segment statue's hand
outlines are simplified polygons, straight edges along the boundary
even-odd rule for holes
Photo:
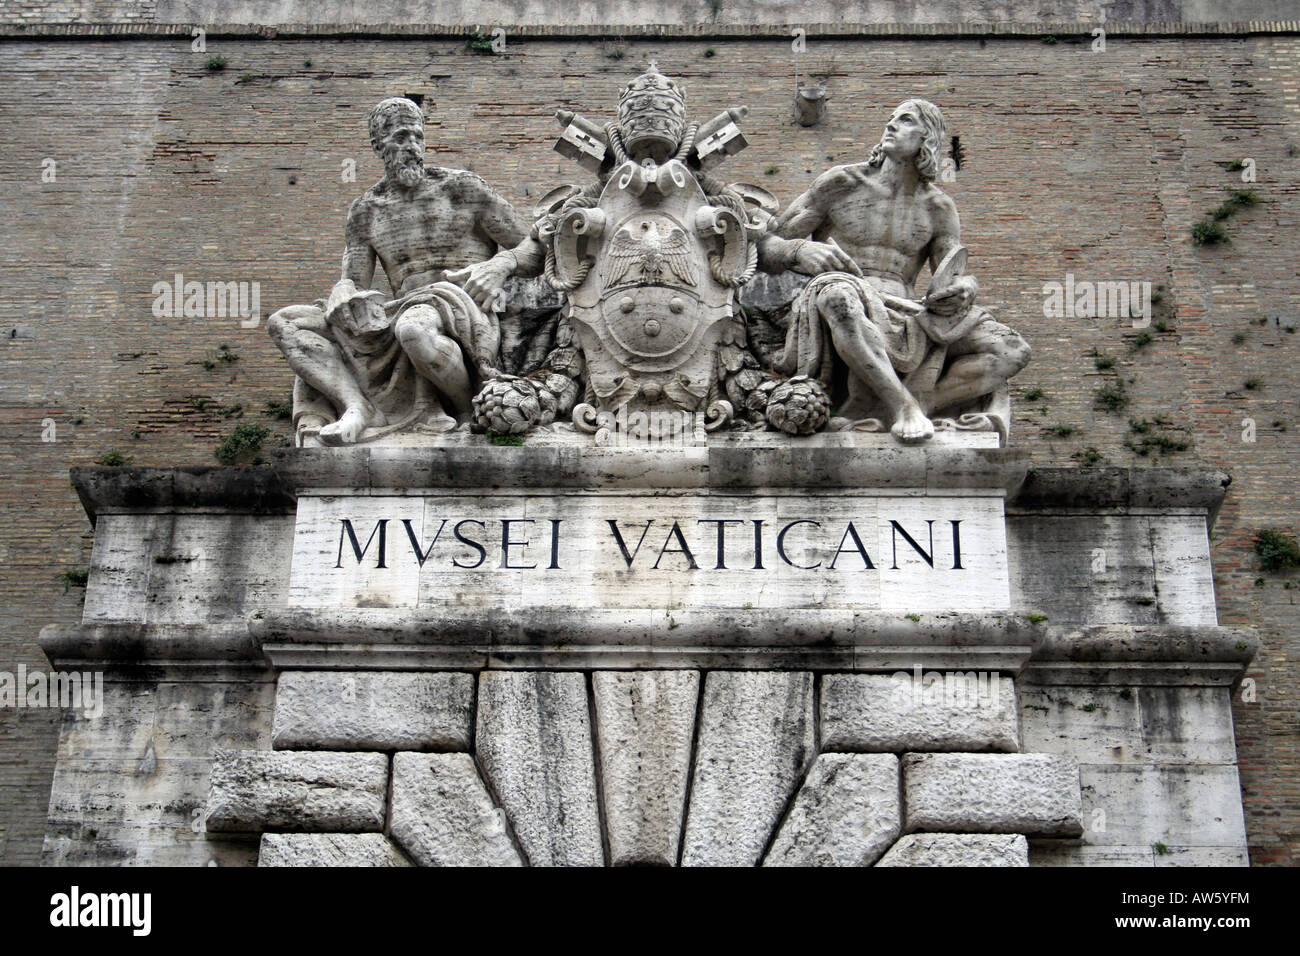
[[[850,256],[836,245],[811,241],[804,241],[797,251],[792,270],[812,276],[831,271],[842,271],[861,276],[861,270]]]
[[[498,312],[503,311],[501,295],[505,282],[513,272],[510,262],[498,256],[446,274],[446,279],[461,286],[484,312]]]
[[[974,302],[978,288],[976,280],[970,276],[962,276],[944,288],[930,293],[925,301],[930,312],[942,316],[949,317],[965,313]]]

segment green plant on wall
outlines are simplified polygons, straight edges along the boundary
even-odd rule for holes
[[[1273,573],[1285,571],[1300,567],[1300,546],[1295,537],[1274,529],[1260,529],[1256,534],[1254,541],[1254,548],[1264,570]]]
[[[1130,399],[1122,383],[1117,381],[1103,386],[1094,393],[1094,401],[1095,407],[1116,415],[1128,406]]]
[[[254,465],[260,461],[257,457],[265,441],[272,433],[270,429],[258,424],[245,423],[236,427],[233,432],[222,441],[215,451],[215,457],[224,464],[231,465],[239,463],[244,459],[252,457]]]
[[[101,466],[112,467],[121,467],[130,465],[133,461],[133,457],[124,455],[116,449],[112,449],[100,457],[97,461]]]

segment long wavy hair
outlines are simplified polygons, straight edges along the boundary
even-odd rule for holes
[[[925,128],[925,134],[920,151],[916,157],[915,162],[918,175],[923,181],[935,181],[939,175],[946,125],[942,112],[938,106],[929,101],[917,97],[903,102],[898,108],[911,107],[917,111]],[[880,166],[883,162],[885,155],[882,145],[878,143],[873,149],[868,159],[868,165],[875,167]]]

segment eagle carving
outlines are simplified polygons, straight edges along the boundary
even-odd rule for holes
[[[640,284],[662,284],[668,269],[684,286],[696,285],[696,273],[692,262],[690,241],[684,229],[672,223],[661,224],[648,217],[627,223],[618,229],[613,238],[609,252],[610,270],[607,285],[614,286],[620,283],[636,268],[639,272],[633,274],[631,281]]]

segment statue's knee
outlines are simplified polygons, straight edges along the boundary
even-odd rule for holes
[[[442,318],[439,311],[428,305],[416,305],[407,309],[399,316],[394,325],[394,334],[403,345],[417,345],[421,342],[431,340],[442,334]]]
[[[267,331],[271,338],[278,344],[283,343],[287,337],[299,329],[302,325],[318,318],[320,312],[315,306],[301,305],[294,305],[282,308],[273,313],[268,319],[266,325]]]
[[[393,333],[402,348],[409,351],[418,341],[422,333],[417,323],[408,311],[400,316],[394,324]]]
[[[439,365],[450,361],[460,352],[455,342],[444,334],[441,316],[431,308],[417,307],[403,314],[395,323],[394,334],[403,350],[414,357],[430,365]]]
[[[818,295],[818,307],[822,313],[833,318],[846,318],[856,311],[860,311],[860,301],[857,291],[851,288],[842,282],[833,282],[825,286]]]
[[[290,329],[291,321],[286,314],[287,309],[281,309],[272,314],[267,320],[266,327],[268,334],[277,345],[283,342]]]
[[[1030,359],[1031,349],[1027,342],[1019,335],[1013,335],[1005,344],[1003,359],[1006,369],[1006,374],[1008,378],[1016,374],[1026,366]]]

